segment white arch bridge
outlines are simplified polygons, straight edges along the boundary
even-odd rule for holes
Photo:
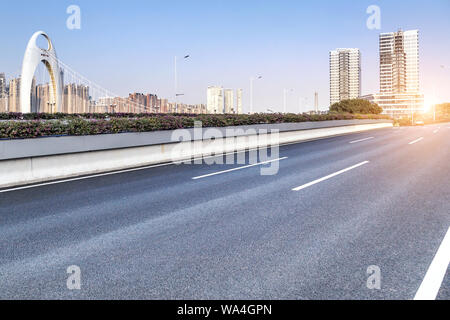
[[[21,74],[20,87],[20,110],[22,113],[39,112],[47,112],[54,113],[58,112],[75,113],[100,112],[140,112],[144,113],[157,111],[156,105],[149,106],[129,98],[122,98],[83,76],[59,59],[50,37],[44,31],[38,31],[31,38],[27,46],[23,61]],[[32,91],[34,84],[35,74],[36,70],[41,63],[44,65],[49,77],[45,106],[44,108],[33,100]],[[47,48],[40,48],[37,43],[40,37],[46,38]]]

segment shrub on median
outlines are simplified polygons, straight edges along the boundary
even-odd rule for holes
[[[78,136],[83,135],[111,134],[129,132],[147,132],[161,130],[170,130],[194,127],[194,121],[201,121],[203,127],[219,127],[245,125],[260,124],[291,123],[297,122],[358,119],[389,119],[385,116],[375,115],[335,114],[312,115],[306,114],[263,114],[241,115],[217,115],[143,114],[82,114],[77,115],[57,114],[24,114],[14,113],[8,114],[2,113],[0,118],[0,139],[32,138],[53,136],[70,135]]]

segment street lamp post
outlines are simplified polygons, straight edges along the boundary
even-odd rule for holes
[[[250,80],[250,114],[254,113],[253,112],[253,82],[256,80],[258,80],[262,79],[262,76],[257,76],[259,77],[251,77]]]
[[[182,96],[184,94],[179,94],[178,91],[178,69],[177,71],[178,58],[176,55],[174,60],[175,68],[175,106],[175,111],[177,114],[178,110],[178,96]],[[189,56],[191,55],[186,55],[183,59],[185,60],[191,57]]]

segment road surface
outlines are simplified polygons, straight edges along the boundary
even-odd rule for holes
[[[431,126],[385,129],[284,146],[280,147],[278,175],[261,176],[261,166],[229,165],[168,165],[24,188],[0,190],[0,299],[414,299],[419,293],[421,298],[450,299],[450,273],[448,268],[450,212],[450,123]],[[68,290],[68,266],[78,266],[81,271],[81,290]],[[367,278],[379,275],[366,272],[371,265],[380,270],[378,287],[368,289]]]

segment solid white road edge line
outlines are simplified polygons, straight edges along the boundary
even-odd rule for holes
[[[89,179],[106,176],[114,175],[123,173],[139,171],[154,168],[175,165],[183,164],[185,162],[190,160],[186,160],[167,163],[153,165],[135,168],[121,170],[104,173],[91,175],[86,175],[86,176],[60,180],[30,185],[2,190],[0,190],[0,194],[10,192],[40,187],[49,185],[66,183],[76,181]],[[199,158],[194,158],[193,160],[212,158],[214,158],[226,155],[241,153],[251,151],[253,151],[253,149],[240,151],[226,153],[222,155],[207,156]]]
[[[367,138],[361,139],[349,142],[351,144],[352,144],[365,141],[370,140],[375,138],[373,137],[369,137]]]
[[[288,158],[289,157],[281,157],[283,158],[273,159],[275,160],[266,161],[254,164],[244,166],[227,170],[225,170],[204,175],[191,178],[194,180],[196,180],[204,178],[222,174],[231,172],[248,168],[256,166],[258,166],[271,163],[278,161],[284,160]]]
[[[339,171],[322,178],[318,179],[298,187],[297,187],[291,190],[293,191],[299,191],[306,188],[311,186],[329,179],[341,174],[359,167],[369,163],[371,161],[365,161],[345,169]]]
[[[413,300],[435,300],[439,292],[442,282],[443,281],[450,263],[450,226],[445,236],[420,286]]]
[[[69,182],[88,179],[105,176],[113,175],[123,173],[138,171],[153,168],[167,166],[175,164],[173,163],[163,163],[165,164],[160,164],[142,167],[122,170],[118,171],[111,172],[80,177],[61,180],[44,183],[36,184],[32,185],[13,188],[10,189],[0,190],[0,193],[4,193],[21,190],[39,187],[44,186]]]
[[[423,140],[425,138],[422,137],[420,138],[419,138],[409,143],[409,145],[412,145]]]

